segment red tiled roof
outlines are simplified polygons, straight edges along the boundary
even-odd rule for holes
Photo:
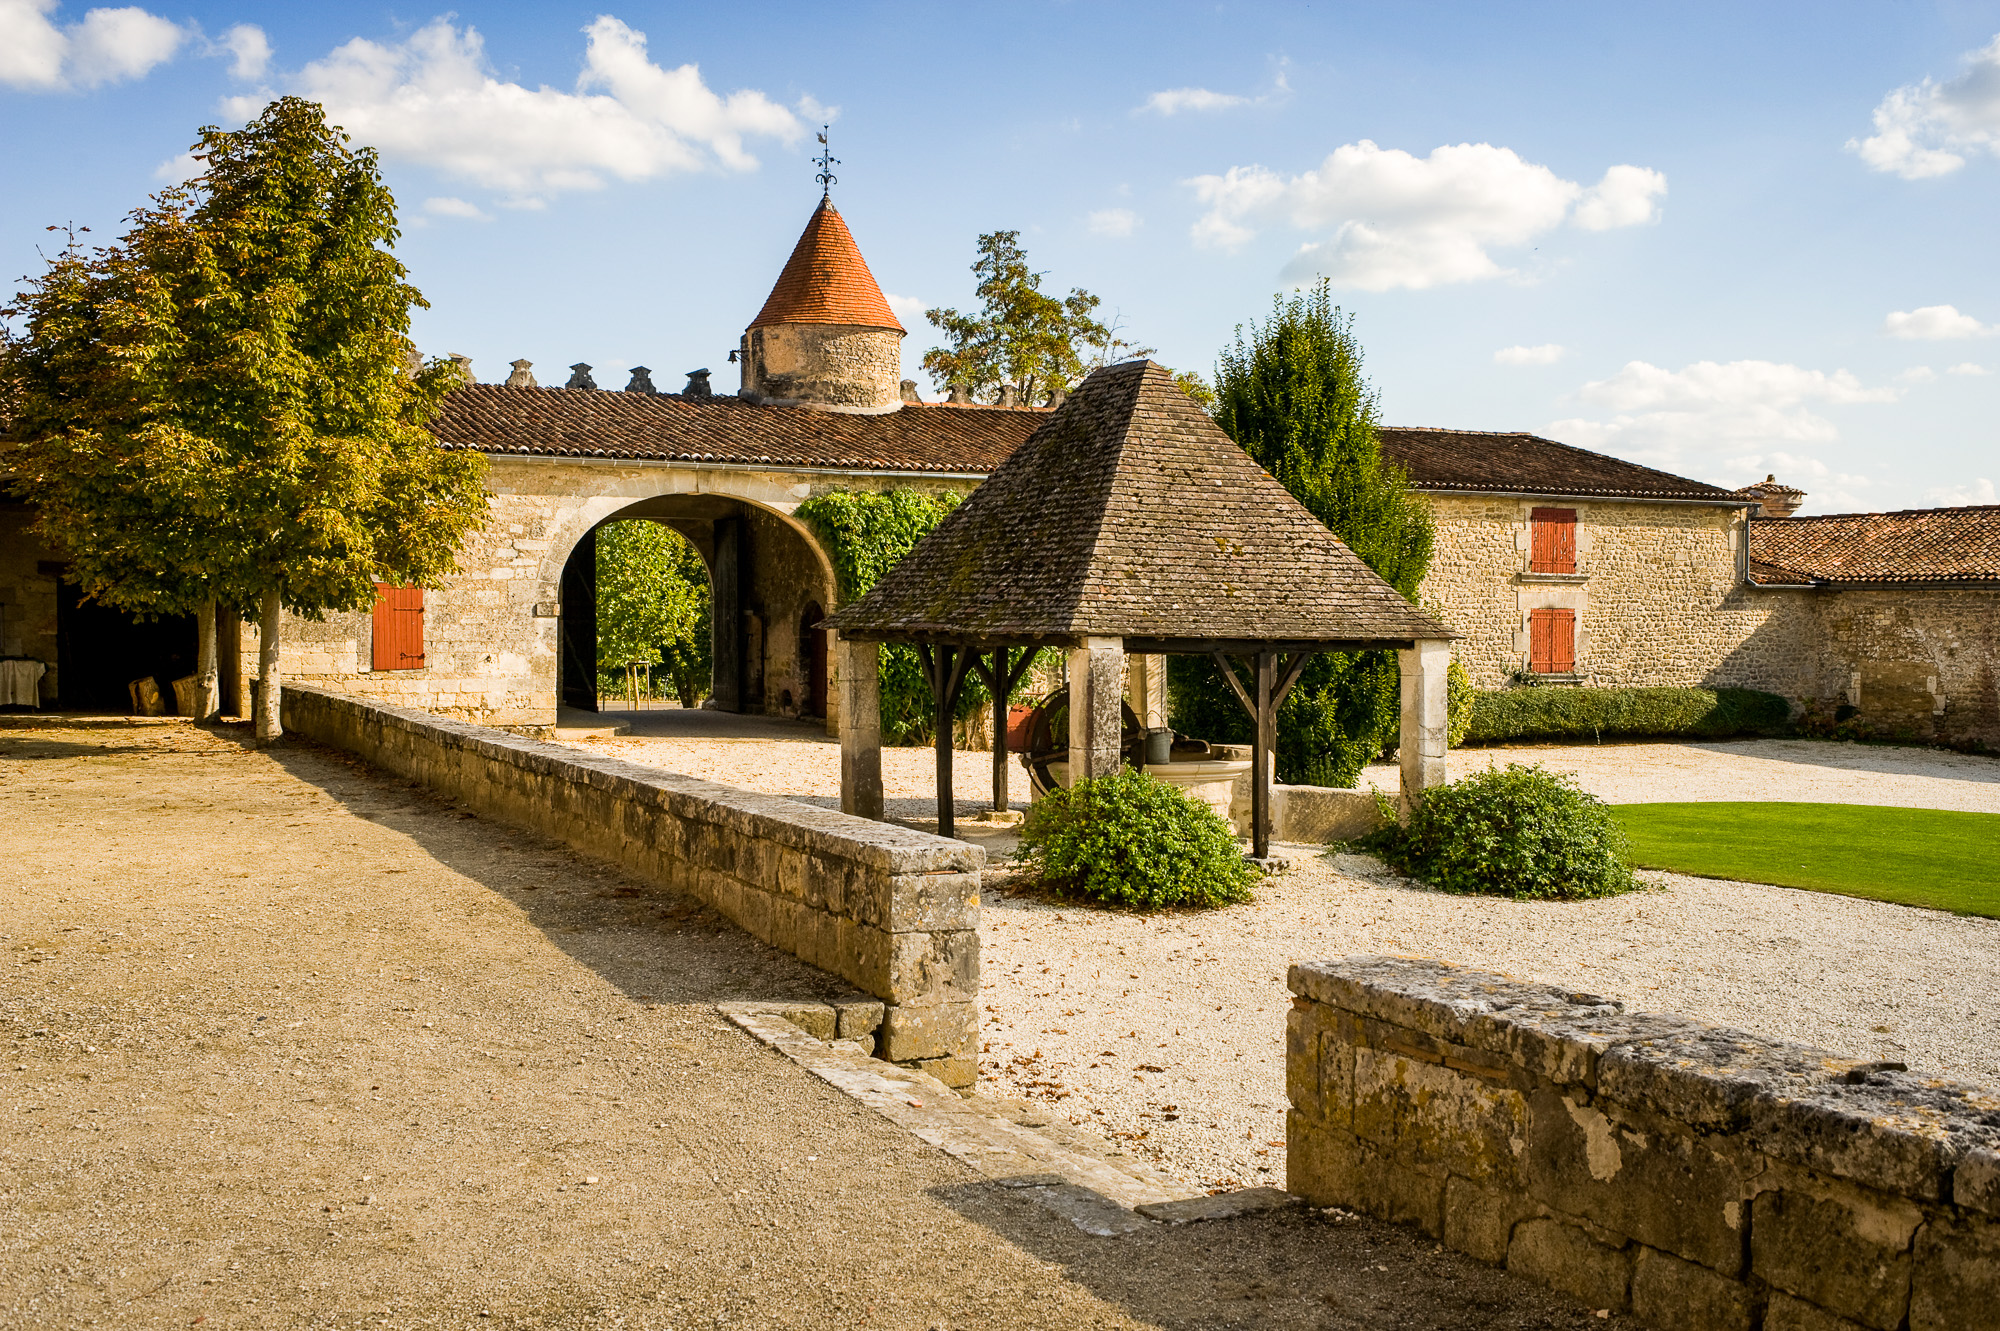
[[[1741,497],[1725,489],[1522,432],[1487,432],[1431,428],[1379,427],[1377,433],[1385,453],[1405,468],[1415,489],[1438,492],[1502,492],[1562,496],[1746,502]]]
[[[503,455],[604,458],[920,472],[990,473],[1050,414],[1044,409],[912,404],[882,415],[835,413],[800,407],[754,405],[729,395],[704,399],[612,391],[473,384],[452,391],[428,424],[444,445]]]
[[[753,328],[781,324],[819,324],[854,325],[903,331],[845,223],[829,199],[824,198],[807,225],[760,313],[749,326]]]
[[[1751,580],[1760,584],[1816,582],[1835,586],[1858,583],[2000,582],[2000,506],[1969,506],[1934,509],[1752,520],[1751,525]]]

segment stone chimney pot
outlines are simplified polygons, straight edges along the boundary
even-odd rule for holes
[[[949,385],[947,397],[947,401],[954,404],[964,405],[970,402],[970,396],[963,384],[958,382],[954,382]]]
[[[907,404],[921,404],[924,400],[919,396],[917,381],[905,379],[900,382],[901,400]]]
[[[590,372],[593,367],[586,363],[579,362],[571,365],[572,374],[564,386],[568,389],[583,389],[594,390],[598,387],[592,378]]]
[[[655,395],[658,391],[651,380],[649,367],[641,365],[632,367],[630,379],[623,391]]]
[[[683,391],[683,397],[699,400],[706,400],[713,397],[709,376],[711,372],[707,367],[687,372],[687,383]]]
[[[531,372],[532,362],[525,359],[518,359],[511,362],[512,372],[504,383],[511,388],[532,388],[540,386]]]
[[[1010,383],[1004,383],[1000,385],[998,405],[1009,408],[1016,406],[1016,387]]]
[[[1791,516],[1801,505],[1807,492],[1776,482],[1774,474],[1767,474],[1766,480],[1740,488],[1736,493],[1757,503],[1758,507],[1753,516],[1769,518],[1785,518]]]

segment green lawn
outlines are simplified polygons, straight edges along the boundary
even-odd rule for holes
[[[2000,814],[1834,804],[1706,802],[1619,805],[1613,808],[1630,835],[1634,864],[1703,876],[1788,886],[2000,918]]]

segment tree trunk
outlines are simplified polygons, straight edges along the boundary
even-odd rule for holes
[[[221,711],[218,661],[217,605],[215,598],[211,597],[203,602],[197,614],[198,642],[196,672],[197,682],[196,720],[213,720]]]
[[[279,593],[274,589],[265,591],[261,602],[259,655],[260,663],[260,685],[256,704],[255,737],[259,745],[275,742],[283,733],[280,718],[281,683],[279,669],[281,607]]]

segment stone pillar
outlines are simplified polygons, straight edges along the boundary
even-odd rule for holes
[[[1079,779],[1101,777],[1116,773],[1122,764],[1122,715],[1124,672],[1123,639],[1090,637],[1068,653],[1069,691],[1069,771],[1072,784]]]
[[[1399,744],[1401,806],[1406,812],[1419,794],[1445,784],[1448,737],[1447,698],[1447,670],[1450,659],[1449,642],[1440,640],[1422,640],[1411,649],[1399,651],[1401,698],[1401,718]]]
[[[1158,655],[1134,655],[1130,659],[1131,700],[1142,726],[1147,729],[1167,727],[1167,704],[1166,657]]]
[[[835,666],[840,704],[841,783],[841,811],[878,821],[884,818],[884,792],[881,761],[879,687],[880,647],[879,643],[836,640]]]

